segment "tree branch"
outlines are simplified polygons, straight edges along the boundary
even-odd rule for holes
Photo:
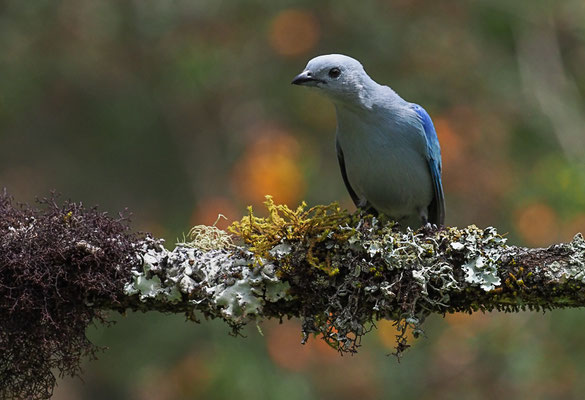
[[[245,323],[268,318],[300,317],[305,339],[316,333],[341,352],[356,352],[361,338],[381,317],[394,320],[398,329],[396,355],[407,349],[406,332],[411,328],[416,336],[430,313],[470,312],[496,309],[510,312],[522,309],[538,310],[585,306],[585,242],[579,233],[571,243],[554,245],[546,249],[531,249],[508,245],[494,228],[449,228],[400,231],[390,223],[368,216],[351,215],[334,205],[292,209],[267,201],[269,216],[261,219],[251,213],[231,228],[244,243],[235,246],[229,234],[214,227],[195,227],[189,241],[167,250],[163,240],[132,234],[124,217],[116,219],[74,203],[57,204],[53,199],[42,200],[42,210],[13,205],[6,193],[0,199],[0,332],[0,398],[48,398],[56,381],[50,370],[55,367],[62,374],[78,375],[81,357],[94,355],[95,347],[85,337],[85,327],[94,320],[105,321],[103,310],[133,310],[183,313],[195,321],[198,315],[225,320],[236,334]]]

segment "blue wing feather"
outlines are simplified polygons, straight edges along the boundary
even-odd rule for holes
[[[443,225],[445,215],[444,196],[441,177],[442,166],[440,146],[434,126],[428,113],[420,105],[411,103],[411,106],[420,118],[422,123],[426,139],[427,149],[427,158],[432,179],[434,195],[433,200],[429,206],[429,222],[439,225]]]

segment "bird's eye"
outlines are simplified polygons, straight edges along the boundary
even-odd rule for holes
[[[341,73],[340,69],[335,67],[335,68],[330,69],[328,73],[329,77],[333,78],[337,78],[339,77]]]

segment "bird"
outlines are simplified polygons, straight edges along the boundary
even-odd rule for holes
[[[378,84],[368,75],[360,62],[353,58],[342,54],[319,55],[310,60],[303,71],[293,79],[292,84],[315,88],[330,99],[335,107],[337,123],[336,136],[336,151],[343,181],[357,208],[374,215],[383,214],[397,222],[399,226],[414,229],[431,225],[442,226],[445,218],[445,204],[442,183],[442,165],[440,144],[432,120],[424,108],[417,104],[406,101],[388,86]]]

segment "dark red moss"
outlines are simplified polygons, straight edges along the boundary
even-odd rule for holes
[[[79,375],[82,357],[94,357],[98,348],[87,339],[85,332],[91,322],[105,322],[105,316],[91,304],[95,301],[116,304],[123,295],[123,286],[128,280],[134,252],[134,244],[138,238],[129,231],[128,220],[123,216],[114,218],[93,208],[88,209],[79,204],[68,202],[57,204],[54,196],[40,200],[38,208],[15,204],[5,192],[0,194],[0,399],[44,399],[50,397],[56,380],[53,372],[63,375]]]

